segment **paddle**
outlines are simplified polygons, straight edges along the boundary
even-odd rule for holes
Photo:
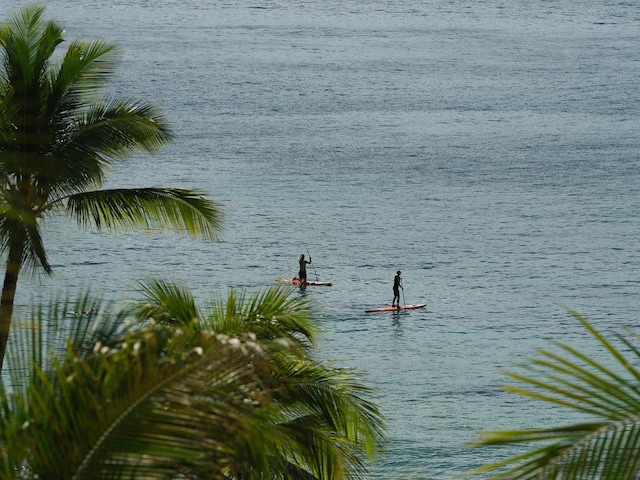
[[[316,271],[315,266],[313,262],[311,262],[312,268],[313,266],[315,276],[316,278],[316,282],[318,281],[318,277]],[[308,249],[307,247],[307,251],[309,258],[310,262],[311,261],[311,257]]]
[[[403,303],[406,307],[406,304],[407,306],[404,293],[404,289],[402,285],[401,287],[403,299]]]

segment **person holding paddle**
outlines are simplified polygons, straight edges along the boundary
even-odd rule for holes
[[[397,271],[397,273],[395,277],[394,278],[393,291],[394,295],[392,303],[392,307],[396,307],[400,308],[400,296],[399,289],[403,289],[402,282],[400,275],[401,275],[401,271]]]
[[[298,278],[300,282],[301,285],[306,285],[307,283],[306,265],[312,263],[311,257],[309,255],[309,259],[308,262],[305,258],[304,254],[300,254],[299,265],[299,269]]]

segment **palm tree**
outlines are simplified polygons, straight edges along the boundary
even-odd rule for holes
[[[4,358],[13,312],[13,306],[19,274],[25,266],[40,268],[50,275],[51,268],[38,224],[48,215],[62,213],[76,220],[81,226],[109,230],[121,227],[168,227],[215,239],[221,217],[219,208],[196,190],[153,188],[100,190],[107,168],[137,150],[154,152],[171,139],[171,132],[161,112],[152,105],[138,100],[105,96],[104,91],[115,71],[118,50],[116,46],[100,41],[73,41],[59,61],[54,58],[55,49],[64,41],[62,27],[53,21],[43,21],[43,7],[24,7],[0,27],[0,238],[0,249],[8,255],[0,304],[0,370]]]
[[[559,352],[540,349],[541,358],[531,359],[523,366],[525,373],[509,372],[509,376],[525,385],[524,387],[505,387],[508,391],[584,414],[585,421],[578,424],[538,429],[483,432],[475,446],[518,445],[537,443],[541,446],[504,460],[476,469],[475,473],[497,471],[490,479],[583,479],[614,480],[637,479],[640,473],[640,337],[630,330],[615,336],[621,345],[616,347],[576,312],[571,312],[597,341],[609,358],[599,360],[565,344],[557,343]]]
[[[249,332],[227,335],[209,329],[210,323],[196,318],[179,323],[154,320],[141,314],[140,305],[118,307],[84,297],[79,303],[56,302],[49,308],[36,310],[27,328],[15,328],[21,345],[10,344],[8,350],[10,384],[0,384],[0,480],[22,478],[61,479],[130,478],[161,479],[269,479],[296,480],[362,478],[366,469],[365,458],[372,458],[382,439],[382,420],[375,406],[360,396],[369,392],[350,372],[313,361],[295,332],[278,338]],[[235,293],[209,309],[242,324],[240,317],[248,312],[268,312],[273,316],[246,318],[248,324],[282,324],[285,332],[292,324],[310,325],[313,313],[304,302],[275,289],[239,300]],[[187,293],[181,298],[165,297],[165,313],[174,307],[184,312],[188,309],[189,291],[164,283],[165,291]],[[144,303],[151,308],[153,300]]]
[[[290,295],[292,289],[276,287],[257,292],[250,296],[231,291],[225,300],[213,299],[207,309],[199,309],[189,288],[169,282],[150,280],[139,284],[147,298],[136,306],[136,317],[143,323],[151,320],[175,328],[195,328],[204,332],[243,337],[248,335],[260,342],[278,342],[285,338],[290,348],[273,354],[268,364],[269,370],[262,380],[280,417],[272,420],[269,430],[276,434],[276,440],[266,439],[264,443],[276,471],[288,473],[284,478],[297,479],[323,479],[362,478],[367,470],[363,458],[373,458],[380,449],[384,425],[377,407],[364,398],[369,392],[352,372],[312,359],[312,353],[318,329],[311,320],[316,316],[313,307],[303,297]],[[241,468],[234,478],[248,478],[249,472]]]

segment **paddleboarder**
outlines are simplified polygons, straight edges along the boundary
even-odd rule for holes
[[[300,254],[299,265],[299,269],[298,278],[300,282],[301,285],[306,285],[307,283],[306,265],[312,263],[312,260],[310,256],[308,262],[305,258],[304,254]]]
[[[395,277],[394,278],[393,291],[394,295],[392,303],[392,307],[400,307],[400,294],[398,290],[403,289],[402,282],[400,275],[401,275],[401,271],[397,271],[397,273]]]

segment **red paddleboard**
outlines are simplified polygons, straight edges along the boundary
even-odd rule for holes
[[[417,309],[426,307],[426,303],[423,304],[405,305],[397,307],[393,306],[387,306],[369,309],[365,309],[365,313],[381,312],[396,311],[402,310]]]
[[[309,286],[331,286],[332,284],[331,282],[323,281],[315,281],[307,280],[306,285]],[[289,284],[299,285],[301,284],[300,280],[296,278],[292,279],[282,279],[278,278],[277,277],[276,282],[291,283]]]

